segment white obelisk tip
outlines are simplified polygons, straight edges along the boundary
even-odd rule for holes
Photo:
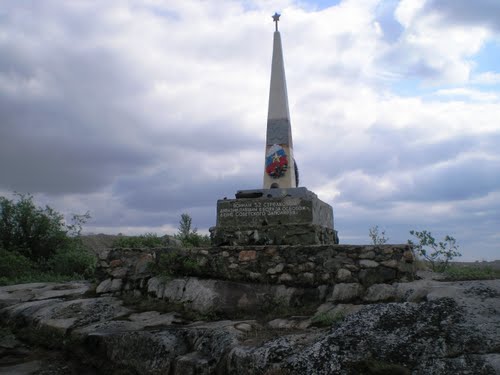
[[[295,173],[295,168],[293,156],[293,144],[292,139],[285,72],[281,38],[278,28],[278,23],[280,14],[276,13],[272,17],[276,25],[276,29],[273,40],[273,50],[267,126],[266,148],[264,182],[264,189],[275,187],[284,188],[292,188],[296,187]]]

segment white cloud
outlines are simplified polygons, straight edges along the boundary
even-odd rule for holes
[[[409,28],[412,24],[415,19],[419,14],[419,13],[423,8],[425,4],[425,0],[401,0],[398,5],[395,12],[395,17],[405,28]]]
[[[426,6],[427,1],[417,0],[403,0],[399,4],[394,15],[405,28],[397,43],[386,51],[386,56],[382,61],[386,64],[395,63],[400,66],[396,68],[403,74],[423,79],[427,85],[452,84],[461,84],[468,81],[473,67],[471,56],[478,52],[483,44],[493,33],[484,24],[468,25],[466,28],[459,24],[443,24],[441,13],[431,6]]]
[[[472,77],[471,82],[471,83],[475,84],[488,85],[493,85],[500,84],[500,73],[492,72],[487,72],[483,73],[476,74]]]
[[[500,187],[483,166],[496,171],[500,146],[498,89],[468,86],[499,83],[497,71],[473,75],[474,55],[490,38],[499,37],[491,23],[474,20],[442,22],[446,10],[432,2],[404,0],[385,8],[382,20],[379,13],[384,0],[349,0],[320,11],[312,5],[290,0],[272,3],[272,11],[267,1],[149,1],[126,3],[119,1],[55,2],[47,0],[24,7],[17,0],[0,3],[0,154],[0,189],[36,192],[45,203],[54,202],[58,209],[76,212],[92,211],[91,231],[175,230],[180,213],[190,211],[198,227],[206,229],[215,223],[215,201],[240,189],[257,188],[261,185],[273,27],[270,13],[282,12],[281,26],[296,156],[304,185],[333,205],[341,238],[368,239],[367,230],[379,220],[394,232],[390,236],[402,241],[412,223],[461,232],[474,217],[473,228],[481,228],[482,238],[494,238],[498,220],[492,217],[482,199],[492,202]],[[396,83],[410,88],[404,96],[393,88]],[[492,249],[492,239],[484,245]]]
[[[435,94],[439,96],[458,97],[458,98],[469,99],[473,101],[492,102],[496,102],[500,99],[497,93],[491,93],[473,89],[461,88],[455,88],[453,89],[441,89],[436,91]]]

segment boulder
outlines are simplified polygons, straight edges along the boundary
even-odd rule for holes
[[[198,321],[168,309],[172,306],[164,303],[162,311],[141,311],[132,306],[124,306],[120,299],[110,296],[89,296],[84,285],[68,284],[66,289],[59,284],[43,284],[0,287],[0,322],[11,327],[13,332],[21,332],[23,340],[65,351],[101,373],[182,374],[317,374],[429,374],[436,375],[459,374],[500,374],[500,330],[500,280],[445,282],[428,279],[390,285],[380,283],[365,289],[358,283],[336,284],[332,294],[332,301],[315,308],[315,317],[329,313],[336,318],[324,326],[313,327],[314,317],[309,314],[292,316],[291,309],[317,300],[317,290],[247,283],[231,283],[226,281],[186,278],[167,281],[150,281],[151,292],[161,290],[162,296],[178,304],[203,310],[209,306],[234,319]],[[48,356],[36,358],[39,364],[27,357],[23,363],[10,363],[6,373],[49,369],[54,361]],[[259,323],[252,319],[241,319],[242,314],[256,314],[266,306],[282,314],[271,318],[261,315]],[[19,346],[20,339],[6,335],[0,342],[0,350],[5,353]],[[341,300],[359,301],[364,296],[363,304],[343,304]],[[212,314],[198,315],[198,319],[214,319]],[[270,300],[262,300],[262,293],[274,297]],[[64,373],[57,361],[56,373]],[[71,370],[75,373],[93,373],[77,370]]]

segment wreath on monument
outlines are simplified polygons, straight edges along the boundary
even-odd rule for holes
[[[283,177],[288,169],[289,164],[288,157],[286,154],[284,149],[280,146],[275,144],[276,145],[271,146],[266,155],[266,173],[272,178],[278,178]]]

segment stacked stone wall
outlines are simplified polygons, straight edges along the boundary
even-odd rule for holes
[[[146,293],[150,279],[162,275],[167,277],[196,277],[202,279],[213,279],[233,282],[275,285],[298,288],[325,288],[332,291],[338,300],[348,300],[363,296],[365,291],[374,285],[413,280],[415,272],[414,259],[412,249],[407,245],[389,245],[373,246],[351,245],[314,245],[312,246],[246,246],[194,248],[122,249],[109,249],[100,252],[97,274],[100,283],[97,289],[98,293],[133,291],[135,293]]]

